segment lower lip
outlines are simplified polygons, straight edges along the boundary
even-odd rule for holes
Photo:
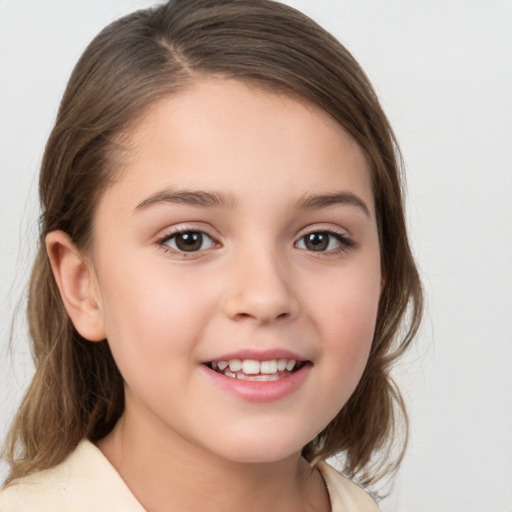
[[[223,390],[233,394],[247,401],[254,402],[270,402],[282,399],[299,389],[306,379],[309,374],[311,368],[311,364],[304,364],[302,367],[293,373],[276,381],[256,381],[242,380],[226,376],[211,369],[205,365],[201,365],[201,368],[212,382]]]

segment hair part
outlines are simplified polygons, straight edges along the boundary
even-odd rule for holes
[[[377,217],[384,281],[373,343],[368,363],[354,394],[333,421],[302,450],[307,460],[323,459],[342,452],[345,457],[345,473],[367,486],[398,467],[406,443],[393,459],[392,448],[398,416],[406,417],[403,401],[390,376],[390,368],[410,344],[418,328],[422,310],[422,289],[407,237],[404,210],[400,154],[393,132],[367,77],[349,52],[331,35],[299,11],[271,0],[176,0],[154,8],[136,12],[109,25],[89,44],[71,75],[42,162],[39,186],[41,207],[39,251],[31,275],[27,313],[36,372],[8,435],[6,457],[12,467],[8,481],[60,463],[83,438],[97,441],[109,433],[125,409],[123,383],[106,341],[93,343],[81,338],[64,310],[45,249],[45,235],[54,230],[64,230],[79,248],[86,248],[92,237],[94,209],[98,198],[123,166],[122,136],[157,101],[186,88],[198,77],[215,76],[239,80],[278,93],[291,95],[320,107],[338,121],[362,148],[369,163]]]

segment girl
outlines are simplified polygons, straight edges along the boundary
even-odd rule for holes
[[[12,469],[0,498],[0,510],[203,511],[244,510],[365,511],[378,510],[370,497],[349,478],[366,487],[399,465],[390,455],[401,398],[389,376],[390,367],[410,343],[419,325],[422,291],[407,239],[401,193],[398,152],[392,131],[362,70],[341,44],[301,13],[271,0],[176,0],[120,19],[101,32],[85,51],[71,76],[43,160],[39,184],[42,207],[40,246],[30,282],[28,315],[37,370],[10,431],[5,454]],[[344,477],[322,461],[335,454],[344,454]]]

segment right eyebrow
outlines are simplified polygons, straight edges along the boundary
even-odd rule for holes
[[[234,208],[236,205],[236,200],[233,196],[214,191],[165,189],[150,195],[136,206],[135,211],[140,211],[145,210],[152,206],[163,203],[182,204],[207,208]]]

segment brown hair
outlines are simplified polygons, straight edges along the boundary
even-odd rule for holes
[[[120,152],[116,140],[156,101],[184,87],[198,76],[216,75],[253,83],[273,91],[293,95],[321,107],[341,124],[364,149],[371,170],[385,282],[380,301],[375,334],[368,364],[354,394],[333,421],[302,452],[310,460],[344,452],[346,473],[366,485],[398,466],[404,451],[393,459],[390,448],[396,438],[396,411],[401,411],[406,419],[403,401],[389,374],[391,366],[409,345],[419,326],[422,307],[421,286],[407,239],[401,183],[401,160],[394,135],[369,81],[350,53],[332,36],[300,12],[271,0],[176,0],[154,8],[133,13],[109,25],[91,43],[74,68],[43,158],[39,188],[42,208],[39,249],[29,286],[28,315],[36,372],[9,433],[6,454],[11,466],[10,480],[60,463],[84,437],[96,441],[109,433],[124,410],[123,382],[106,342],[90,343],[78,334],[64,310],[45,249],[44,238],[52,230],[64,230],[79,248],[88,246],[95,201],[113,177]]]

